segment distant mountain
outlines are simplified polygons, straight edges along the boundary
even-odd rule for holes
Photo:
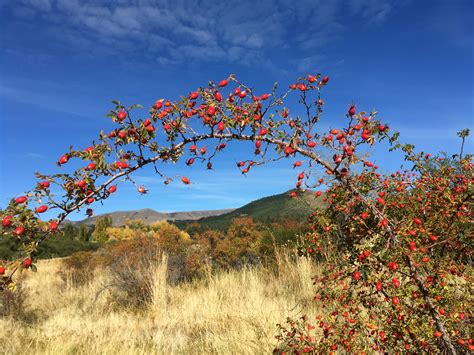
[[[293,198],[290,196],[291,190],[281,194],[265,197],[254,201],[232,211],[218,215],[206,217],[194,221],[186,220],[184,221],[176,219],[175,224],[183,229],[188,224],[196,222],[202,226],[211,229],[226,229],[230,224],[232,220],[238,217],[243,217],[247,216],[252,217],[254,221],[269,222],[285,219],[291,219],[303,222],[314,210],[315,208],[324,206],[323,197],[316,197],[314,191],[309,190],[299,193],[297,197]]]
[[[237,209],[208,210],[200,211],[178,212],[164,213],[149,209],[126,211],[119,211],[99,215],[76,222],[66,221],[75,225],[84,224],[88,226],[93,226],[98,218],[108,216],[112,217],[112,226],[121,226],[125,224],[127,220],[135,220],[139,219],[148,225],[158,221],[166,220],[173,221],[178,227],[183,228],[188,224],[196,222],[207,228],[224,230],[228,227],[233,219],[247,216],[252,217],[254,221],[269,222],[285,219],[290,219],[300,221],[304,221],[316,207],[323,207],[323,198],[315,196],[314,191],[308,190],[299,193],[297,197],[293,198],[290,195],[291,190],[281,194],[266,197],[253,201]]]
[[[191,221],[206,217],[215,216],[231,212],[234,209],[210,210],[198,211],[178,212],[164,213],[149,209],[141,209],[143,210],[121,211],[113,212],[94,216],[77,222],[68,221],[65,223],[71,223],[76,225],[83,224],[90,226],[95,224],[98,218],[109,216],[112,218],[112,226],[123,226],[127,220],[135,220],[139,219],[148,225],[158,221],[167,220],[175,221],[176,220],[189,220]]]

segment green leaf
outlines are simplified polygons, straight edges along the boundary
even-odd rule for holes
[[[389,142],[390,140],[390,144],[391,143],[395,142],[398,138],[400,134],[398,133],[400,132],[395,132],[392,136],[392,138],[391,136]]]
[[[469,136],[470,134],[470,130],[467,128],[457,132],[457,135],[461,138],[465,138]]]
[[[30,267],[31,271],[33,272],[37,272],[37,268],[35,264],[32,264]]]

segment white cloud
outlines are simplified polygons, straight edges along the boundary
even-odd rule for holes
[[[209,62],[224,61],[253,65],[257,63],[271,66],[269,50],[293,47],[303,52],[312,51],[343,35],[347,29],[344,20],[349,16],[355,15],[364,18],[370,23],[382,23],[394,8],[388,0],[335,0],[331,1],[315,0],[300,0],[292,4],[284,0],[255,2],[245,1],[233,1],[219,2],[204,0],[199,2],[190,0],[125,0],[115,1],[93,0],[23,0],[5,5],[13,8],[16,17],[31,17],[33,12],[43,20],[51,24],[51,33],[59,41],[65,42],[64,47],[91,55],[113,55],[119,52],[123,57],[141,55],[147,56],[149,51],[160,54],[155,59],[163,65],[177,64],[186,61],[205,61]],[[299,68],[305,67],[309,53],[304,56]]]

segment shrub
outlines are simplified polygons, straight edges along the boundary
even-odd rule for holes
[[[329,208],[315,211],[310,219],[310,229],[306,242],[306,254],[319,256],[323,261],[323,275],[314,281],[318,289],[315,299],[326,310],[315,319],[304,318],[297,321],[289,320],[288,325],[281,328],[279,351],[327,351],[341,349],[350,352],[368,351],[399,352],[410,351],[430,353],[439,350],[452,353],[472,350],[469,315],[472,302],[472,283],[474,275],[472,264],[472,231],[470,203],[472,196],[472,165],[469,157],[465,159],[441,157],[415,156],[409,151],[406,158],[416,163],[413,171],[400,171],[387,175],[377,174],[373,168],[353,176],[350,182],[357,194],[350,193],[343,182],[334,185],[325,192]]]
[[[62,280],[66,283],[70,283],[75,287],[84,285],[93,280],[95,270],[99,268],[104,268],[111,264],[112,260],[111,256],[101,250],[93,252],[91,251],[77,252],[66,258],[62,259],[62,267],[59,273]]]
[[[195,232],[193,236],[193,244],[187,251],[185,262],[186,273],[188,277],[193,278],[199,277],[209,273],[213,268],[214,265],[215,251],[218,241],[225,238],[222,232],[207,230],[199,233]]]
[[[114,243],[107,246],[106,252],[111,258],[109,269],[112,280],[111,283],[115,292],[114,302],[123,307],[141,308],[147,305],[152,301],[155,269],[160,263],[163,257],[163,252],[157,239],[152,237],[143,236]]]
[[[27,309],[26,303],[27,295],[23,287],[23,279],[17,279],[15,283],[14,289],[7,289],[1,292],[0,293],[0,318],[9,318],[13,319],[17,321],[22,321],[30,323],[33,323],[36,317],[35,313]]]
[[[246,217],[234,219],[227,232],[224,238],[218,239],[215,247],[213,251],[213,257],[217,266],[225,269],[239,267],[250,264],[256,264],[260,262],[259,251],[262,234],[260,226],[253,222],[252,218]]]

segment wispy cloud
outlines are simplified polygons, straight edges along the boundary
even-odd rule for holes
[[[4,98],[25,104],[36,106],[47,110],[59,112],[74,116],[79,116],[83,119],[88,120],[92,120],[87,110],[77,97],[72,97],[65,94],[64,89],[60,83],[42,81],[41,83],[33,80],[28,80],[16,78],[15,81],[11,81],[0,84],[0,98]],[[88,108],[94,105],[93,101],[89,99],[91,101]],[[10,119],[7,117],[1,117],[0,119]],[[59,96],[62,100],[58,100]]]
[[[34,152],[28,152],[25,156],[26,158],[37,159],[46,159],[46,157],[45,155]]]
[[[436,32],[441,38],[446,39],[456,46],[471,48],[471,60],[472,58],[472,52],[474,28],[473,20],[474,2],[472,1],[438,1],[428,10],[431,15],[421,20],[426,30]]]
[[[385,21],[394,8],[393,2],[374,0],[359,0],[350,2],[351,10],[355,13],[359,14],[370,24],[379,24]]]
[[[261,64],[276,69],[270,54],[273,49],[283,49],[293,47],[300,51],[311,51],[344,35],[347,27],[343,20],[350,16],[359,16],[370,24],[378,24],[386,20],[393,8],[389,0],[336,0],[332,1],[314,0],[301,0],[291,4],[284,0],[244,1],[228,1],[224,2],[181,0],[174,1],[158,0],[122,0],[118,1],[84,0],[19,0],[5,5],[20,22],[34,17],[40,19],[51,35],[63,44],[63,48],[89,55],[111,55],[129,58],[135,56],[141,56],[164,65],[180,64],[191,61],[208,62],[237,62],[244,65]],[[300,67],[307,67],[309,53],[301,59]]]

